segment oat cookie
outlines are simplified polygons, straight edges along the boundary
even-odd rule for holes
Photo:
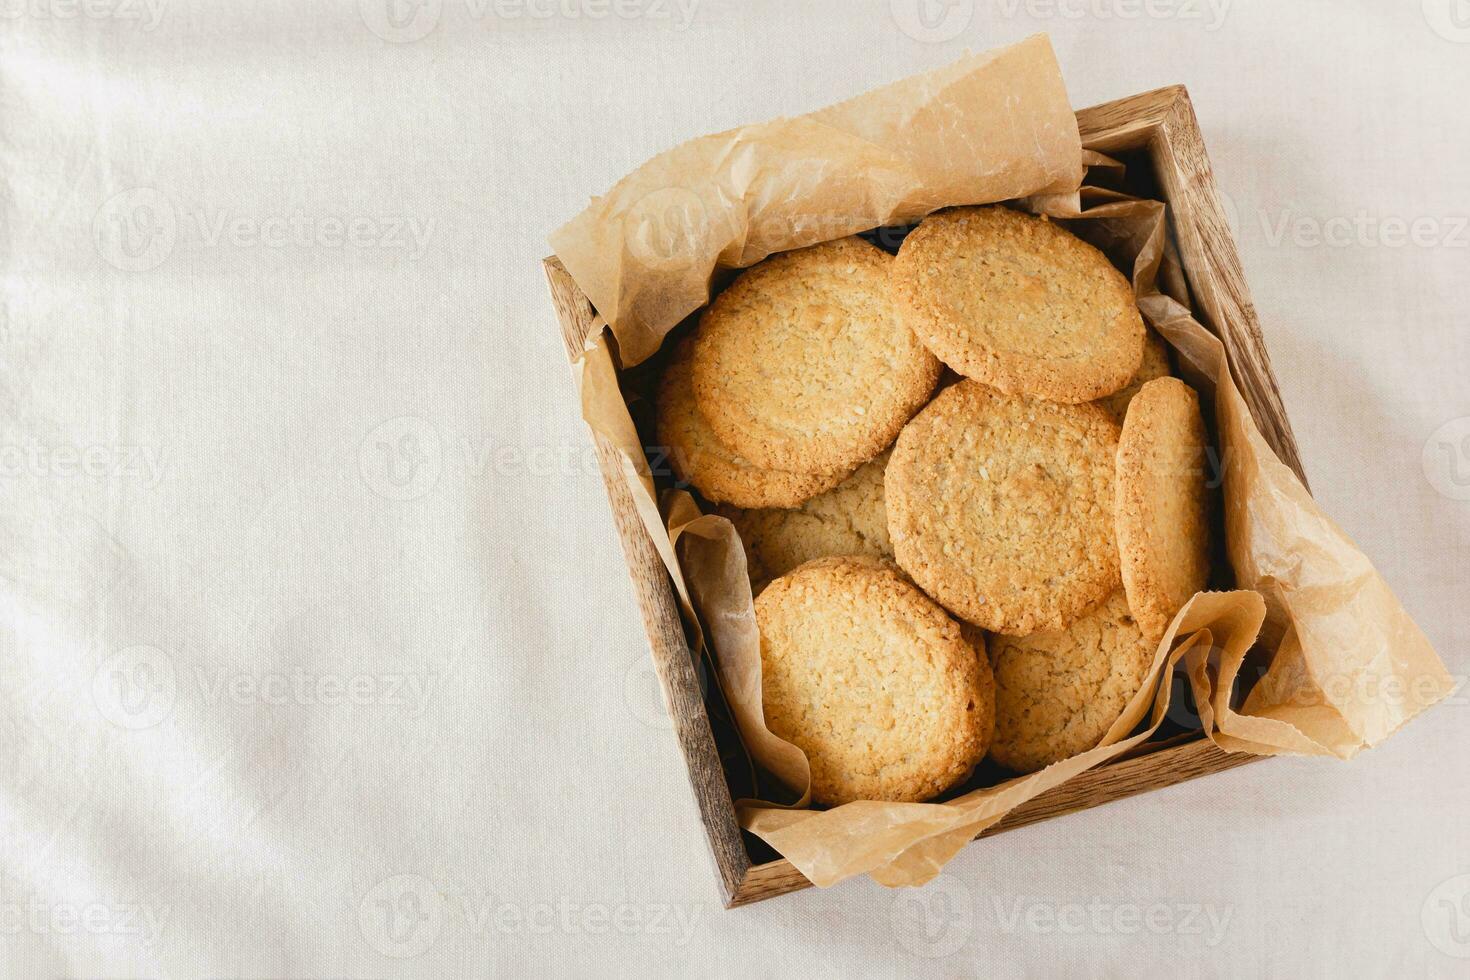
[[[745,272],[705,310],[695,335],[694,388],[697,404],[720,441],[758,466],[796,472],[848,471],[882,452],[931,394],[940,372],[939,362],[896,317],[887,280],[891,257],[861,239],[851,238],[774,256]]]
[[[993,637],[991,644],[997,690],[996,735],[989,754],[997,762],[1017,772],[1030,773],[1095,747],[1143,684],[1155,652],[1155,645],[1142,635],[1121,590],[1065,630],[1039,633],[1024,637]]]
[[[667,451],[667,462],[681,480],[693,485],[709,500],[748,508],[794,507],[842,482],[845,471],[825,474],[795,473],[760,468],[741,458],[720,443],[697,408],[693,397],[691,364],[692,345],[687,337],[675,350],[663,372],[657,396],[656,423],[658,443]]]
[[[755,602],[760,636],[764,714],[771,731],[801,748],[811,763],[813,799],[834,806],[855,800],[920,801],[938,795],[964,779],[985,753],[993,731],[994,689],[988,662],[962,636],[957,624],[891,565],[871,558],[819,558],[774,581]]]
[[[1095,248],[1051,221],[998,206],[957,208],[929,216],[904,240],[892,269],[895,302],[901,318],[942,361],[961,374],[1007,392],[1073,404],[1094,400],[1123,388],[1141,364],[1145,330],[1129,281]]]
[[[927,592],[959,617],[990,631],[1018,635],[1065,627],[1121,583],[1114,534],[1114,465],[1119,429],[1097,405],[1070,405],[1006,395],[973,381],[962,381],[944,391],[902,431],[886,471],[885,492],[889,529],[898,564]]]
[[[892,549],[887,528],[883,488],[884,473],[888,458],[887,453],[865,464],[834,489],[812,498],[795,509],[743,509],[723,506],[717,512],[733,521],[746,551],[748,572],[757,593],[770,581],[811,560],[822,557],[850,555],[892,559]]]
[[[1145,636],[1157,642],[1184,603],[1207,586],[1209,574],[1209,526],[1206,454],[1207,438],[1195,391],[1178,378],[1162,378],[1146,383],[1131,404],[1122,431],[1117,458],[1117,534],[1123,582],[1131,608]]]
[[[1129,403],[1146,382],[1157,378],[1170,376],[1172,372],[1167,346],[1153,330],[1147,330],[1142,364],[1126,386],[1113,394],[1097,401],[1121,427],[1124,420]]]

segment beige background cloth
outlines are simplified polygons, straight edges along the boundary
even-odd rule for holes
[[[8,975],[265,977],[651,974],[1116,975],[1161,971],[1453,975],[1470,963],[1470,855],[1464,694],[1350,764],[1281,758],[1014,833],[966,851],[927,892],[888,892],[864,880],[728,913],[720,909],[695,809],[663,708],[539,270],[545,235],[630,168],[681,139],[774,115],[800,113],[978,49],[1049,31],[1078,106],[1179,81],[1190,85],[1316,496],[1378,565],[1458,677],[1470,635],[1470,321],[1470,144],[1462,102],[1470,80],[1470,7],[1461,0],[1291,4],[1212,0],[906,0],[806,4],[676,0],[367,0],[360,3],[9,0],[0,9],[0,163],[4,284],[0,366],[0,965]]]

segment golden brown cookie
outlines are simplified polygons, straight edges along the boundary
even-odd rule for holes
[[[1209,576],[1209,525],[1206,462],[1207,437],[1195,391],[1178,378],[1161,378],[1146,383],[1131,403],[1123,428],[1117,456],[1117,534],[1123,582],[1129,604],[1145,636],[1155,641],[1161,639],[1176,613],[1194,594],[1206,588]]]
[[[774,256],[745,272],[705,310],[695,335],[694,388],[697,405],[720,441],[758,466],[796,472],[848,471],[882,452],[929,396],[939,376],[940,363],[896,317],[886,276],[892,257],[860,239],[850,238]]]
[[[1155,652],[1155,645],[1142,635],[1120,590],[1065,630],[1039,633],[1024,637],[992,637],[991,650],[997,689],[996,734],[989,754],[997,762],[1017,772],[1030,773],[1095,747],[1143,684]]]
[[[964,779],[986,752],[993,730],[994,690],[988,662],[963,638],[957,624],[891,565],[872,558],[819,558],[772,582],[754,604],[760,636],[765,721],[772,732],[803,749],[811,764],[813,799],[830,806],[857,800],[920,801],[938,795]]]
[[[746,461],[720,443],[698,410],[692,392],[691,343],[687,337],[675,350],[663,372],[658,389],[656,415],[657,439],[668,455],[668,462],[679,479],[696,487],[708,500],[747,508],[794,507],[840,483],[846,474],[842,471],[826,474],[796,473],[760,468]]]
[[[962,381],[944,391],[906,427],[897,442],[886,472],[885,493],[890,534],[898,564],[926,591],[955,614],[989,631],[1019,635],[1064,627],[1118,587],[1120,580],[1114,533],[1113,475],[1119,429],[1096,405],[1070,405],[1006,395],[973,381]]]
[[[834,489],[814,497],[795,509],[743,509],[723,506],[716,512],[730,519],[738,531],[747,555],[747,567],[756,593],[772,580],[811,560],[822,557],[851,555],[893,559],[884,506],[883,480],[889,454],[884,454],[865,464]]]
[[[1157,378],[1170,376],[1172,372],[1167,346],[1153,330],[1147,330],[1143,359],[1140,367],[1124,388],[1097,401],[1121,427],[1124,420],[1129,403],[1146,382]]]
[[[1145,329],[1130,284],[1100,251],[1050,221],[1000,206],[956,208],[929,216],[904,240],[892,269],[895,302],[901,318],[942,361],[961,374],[1007,392],[1072,404],[1094,400],[1123,388],[1142,362]]]

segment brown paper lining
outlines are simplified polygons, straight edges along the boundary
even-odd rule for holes
[[[1039,35],[1011,47],[976,55],[804,116],[779,119],[689,141],[650,160],[550,237],[551,247],[616,335],[623,366],[634,366],[656,352],[668,330],[707,302],[716,270],[748,267],[774,252],[832,240],[880,226],[902,224],[957,202],[995,201],[1076,188],[1080,181],[1078,128],[1049,42]]]
[[[1073,170],[1057,153],[1115,173],[1118,164],[1078,148],[1073,145],[1002,141],[979,149],[1022,156],[969,161],[953,178],[928,172],[923,187],[948,188],[955,196],[923,196],[922,214],[941,204],[981,203],[1009,198],[1065,223],[1130,273],[1143,315],[1175,350],[1181,374],[1213,402],[1223,497],[1225,545],[1237,590],[1199,594],[1181,610],[1158,648],[1146,683],[1098,747],[1033,774],[974,791],[942,803],[904,804],[857,802],[825,811],[808,810],[806,792],[791,806],[757,799],[739,802],[741,822],[821,887],[864,873],[889,886],[920,884],[930,878],[969,841],[1017,806],[1076,775],[1135,749],[1159,728],[1168,710],[1173,669],[1183,665],[1205,735],[1226,751],[1349,757],[1387,737],[1419,712],[1451,693],[1454,685],[1434,651],[1364,555],[1318,508],[1294,474],[1276,458],[1258,431],[1230,374],[1222,344],[1191,316],[1161,204],[1094,187],[1068,192],[1055,177]],[[699,649],[708,635],[723,690],[747,752],[788,787],[807,788],[810,774],[803,753],[766,729],[761,707],[759,642],[743,552],[732,524],[701,513],[689,494],[671,490],[660,508],[643,446],[631,421],[605,336],[598,336],[582,359],[579,373],[585,419],[619,449],[642,517],[668,567]],[[966,64],[985,84],[962,88],[966,95],[988,95],[966,104],[947,86],[947,137],[962,142],[965,120],[995,126],[997,101],[985,86],[1032,85],[1054,92],[1060,79],[1038,77],[1056,70],[1047,45],[1033,41]],[[870,183],[848,170],[871,164],[844,154],[798,171],[785,198],[776,173],[759,183],[760,201],[728,202],[715,224],[732,228],[753,211],[771,212],[785,199],[806,214],[814,205],[807,173],[821,169],[833,184],[822,202],[834,215],[873,214]],[[592,280],[627,318],[617,340],[640,361],[680,318],[707,300],[708,279],[672,306],[626,305],[627,276],[609,293],[606,279]],[[905,98],[925,100],[935,87],[916,78],[840,107],[851,128],[859,128],[868,98],[873,130],[891,133]],[[809,244],[808,223],[791,223],[792,236],[747,240],[738,257],[745,265],[772,251]],[[1264,659],[1268,668],[1237,707],[1231,696],[1249,656]],[[972,193],[978,173],[1003,174],[1008,193]],[[603,213],[609,228],[577,240],[587,248],[624,223]],[[709,177],[696,158],[684,158],[691,186]],[[640,170],[618,186],[647,185],[652,175]],[[662,180],[672,165],[667,154],[650,164]],[[830,238],[884,223],[871,221],[824,236]]]

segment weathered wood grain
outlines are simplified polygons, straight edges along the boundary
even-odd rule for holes
[[[625,479],[617,450],[602,435],[591,432],[619,538],[622,543],[652,653],[654,665],[686,764],[725,902],[731,902],[750,865],[706,709],[699,679],[681,623],[669,577],[640,518]],[[557,258],[548,258],[544,263],[569,359],[574,361],[584,348],[595,319],[591,305]]]
[[[1233,375],[1263,437],[1279,457],[1309,487],[1279,390],[1237,249],[1219,197],[1201,133],[1187,91],[1178,86],[1173,104],[1149,144],[1150,155],[1171,214],[1173,229],[1183,255],[1191,291],[1202,320],[1220,336],[1228,352]]]
[[[1084,145],[1104,153],[1112,153],[1138,149],[1146,146],[1155,135],[1179,98],[1185,91],[1183,86],[1173,86],[1138,94],[1078,111],[1076,117]]]

